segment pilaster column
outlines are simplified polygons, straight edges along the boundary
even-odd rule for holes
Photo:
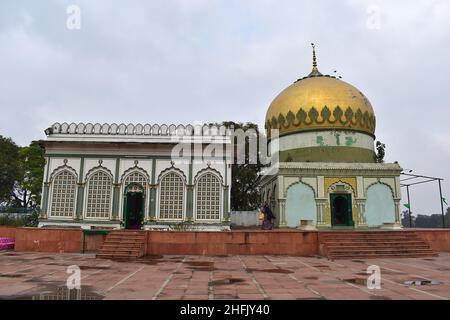
[[[155,185],[150,185],[150,194],[149,211],[149,215],[148,220],[151,221],[156,221],[156,190],[157,186]]]
[[[194,192],[193,194],[194,185],[189,184],[188,186],[187,184],[187,194],[186,213],[186,221],[192,221],[194,220],[193,216],[193,212]]]
[[[83,183],[84,169],[84,157],[81,157],[80,161],[79,176],[79,180],[77,184],[78,186],[76,204],[76,215],[75,219],[78,220],[83,220],[83,207],[84,195],[85,183]],[[66,164],[68,159],[64,159],[64,164]]]
[[[400,199],[396,198],[398,199],[394,199],[395,209],[395,223],[401,226],[400,209]]]
[[[366,217],[365,212],[365,207],[366,199],[362,198],[358,199],[355,199],[357,207],[358,212],[357,221],[357,227],[367,227]]]
[[[76,204],[76,220],[83,220],[83,211],[84,195],[85,183],[77,183],[78,186]]]
[[[326,212],[325,205],[326,199],[321,198],[317,198],[315,199],[316,203],[316,207],[317,221],[317,227],[322,227],[327,226],[326,219]]]
[[[121,184],[119,183],[114,183],[113,186],[113,199],[112,214],[112,218],[110,218],[114,221],[118,221],[119,219],[119,206],[120,188]]]
[[[48,202],[49,196],[49,190],[50,184],[49,182],[45,182],[44,185],[43,194],[41,200],[41,207],[40,218],[43,219],[47,219]]]
[[[229,222],[230,220],[230,214],[228,201],[229,199],[229,185],[228,187],[227,185],[223,187],[223,219],[225,222]]]
[[[278,199],[279,206],[280,218],[279,216],[280,222],[279,226],[282,227],[286,227],[287,225],[285,217],[285,204],[286,200],[285,198],[282,198]]]

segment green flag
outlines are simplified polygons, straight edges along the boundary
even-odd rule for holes
[[[410,204],[409,203],[405,203],[404,206],[409,209],[410,209]]]
[[[446,204],[444,205],[448,205],[447,200],[446,202],[446,198],[442,197],[442,201]]]

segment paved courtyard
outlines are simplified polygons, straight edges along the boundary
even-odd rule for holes
[[[319,257],[265,256],[237,256],[221,257],[199,256],[155,256],[132,262],[118,262],[107,260],[95,259],[94,255],[69,254],[29,253],[2,251],[0,255],[0,299],[119,299],[312,299],[450,299],[450,253],[442,253],[436,258],[379,259],[361,260],[340,260],[332,261]],[[67,266],[76,265],[80,267],[82,289],[68,291],[65,286],[68,275]],[[369,265],[378,265],[381,271],[381,289],[368,289],[366,285],[367,275],[366,270]]]

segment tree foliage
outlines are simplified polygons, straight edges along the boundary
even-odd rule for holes
[[[232,165],[232,177],[231,200],[231,210],[236,211],[241,211],[254,210],[259,207],[260,196],[259,183],[259,173],[262,167],[257,154],[249,154],[249,140],[246,138],[245,157],[245,164],[237,164],[237,152],[234,152],[234,162]],[[257,133],[259,132],[257,124],[251,123],[245,123],[225,122],[222,124],[228,127],[233,126],[235,130],[241,129],[245,131],[252,128]],[[250,162],[255,163],[257,164],[250,164]],[[234,150],[237,150],[236,145]]]
[[[32,142],[29,146],[20,148],[19,153],[19,173],[18,178],[15,183],[12,195],[14,206],[22,208],[27,208],[34,207],[40,202],[41,192],[45,162],[43,149],[36,143]]]
[[[0,137],[0,204],[5,207],[26,208],[35,208],[38,203],[40,203],[40,199],[45,161],[43,151],[38,144],[34,142],[25,147],[19,147],[9,138]]]
[[[419,214],[415,217],[414,213],[411,217],[411,227],[416,228],[442,228],[442,214],[430,214],[432,215]],[[408,211],[402,211],[402,225],[405,227],[410,227],[410,223]],[[445,224],[445,228],[450,228],[450,207],[448,207],[444,216]]]
[[[0,136],[0,203],[4,203],[10,200],[12,190],[19,174],[19,148],[11,139]]]

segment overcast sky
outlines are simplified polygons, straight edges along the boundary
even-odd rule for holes
[[[386,160],[399,162],[404,168],[413,169],[415,173],[444,177],[443,190],[450,203],[450,61],[450,0],[355,1],[212,0],[92,1],[38,1],[2,0],[0,4],[0,135],[12,137],[18,144],[25,145],[34,140],[44,138],[43,130],[54,122],[178,123],[207,122],[229,120],[254,122],[263,125],[266,110],[273,98],[296,79],[308,74],[311,68],[311,42],[316,42],[319,68],[322,73],[332,73],[334,69],[348,82],[360,89],[371,101],[377,117],[376,137],[387,145]],[[411,204],[414,213],[441,213],[437,183],[413,187]],[[77,5],[81,12],[80,29],[67,29],[68,5]]]

